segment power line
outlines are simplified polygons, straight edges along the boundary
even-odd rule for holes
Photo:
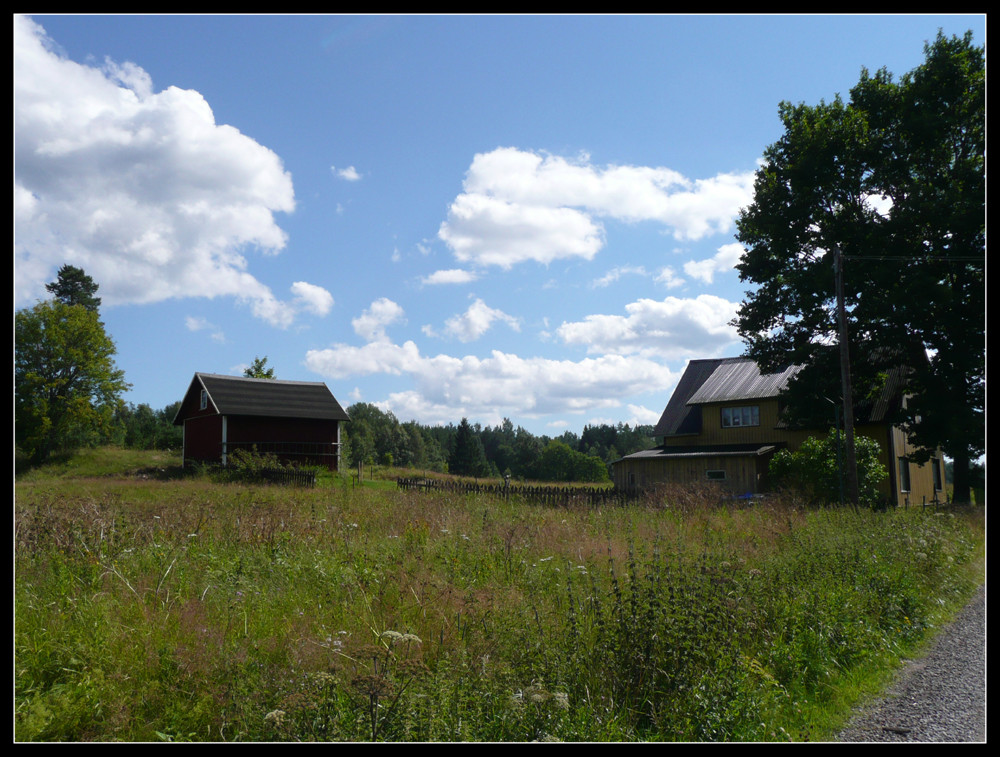
[[[938,256],[930,256],[915,258],[911,257],[893,256],[859,255],[841,255],[844,260],[868,260],[887,261],[903,263],[916,262],[974,262],[985,263],[985,257],[961,256],[948,257]]]

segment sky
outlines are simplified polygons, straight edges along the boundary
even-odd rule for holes
[[[985,15],[322,16],[42,15],[14,17],[14,308],[32,307],[64,263],[84,269],[100,286],[101,316],[131,388],[124,400],[160,409],[182,398],[195,372],[241,375],[255,357],[265,357],[279,380],[324,381],[344,407],[363,401],[422,424],[511,422],[539,435],[555,436],[601,423],[656,424],[688,360],[742,354],[732,322],[746,289],[734,267],[743,251],[734,235],[739,209],[752,202],[754,173],[766,148],[780,138],[779,102],[815,104],[848,94],[864,68],[901,75],[921,64],[924,47],[940,30],[985,42]]]

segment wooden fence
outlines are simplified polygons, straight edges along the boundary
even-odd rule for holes
[[[622,505],[635,501],[639,495],[638,491],[617,489],[613,487],[601,488],[574,486],[533,486],[513,484],[492,484],[431,479],[397,478],[397,488],[403,490],[450,492],[462,494],[477,494],[507,499],[512,497],[541,504],[560,506],[567,506],[573,504],[596,506],[612,504]]]
[[[315,486],[317,473],[313,470],[303,469],[266,468],[254,470],[239,470],[231,468],[222,468],[222,473],[228,480],[254,484],[259,483],[268,483],[284,485],[311,487]]]

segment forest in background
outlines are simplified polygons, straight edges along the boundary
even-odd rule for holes
[[[359,464],[391,466],[478,477],[510,477],[515,480],[602,482],[609,480],[608,465],[622,456],[654,446],[651,425],[606,424],[585,426],[581,434],[567,431],[556,437],[534,435],[506,418],[496,426],[483,426],[463,418],[457,425],[427,426],[411,421],[401,423],[391,411],[385,411],[370,403],[356,403],[346,409],[352,421],[342,427],[342,461],[355,469]],[[115,413],[110,427],[100,441],[132,449],[173,449],[182,446],[182,429],[171,424],[179,407],[179,401],[157,411],[146,404],[125,404]]]

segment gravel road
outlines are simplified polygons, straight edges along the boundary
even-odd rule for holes
[[[954,622],[938,636],[926,657],[909,662],[883,697],[859,710],[837,740],[843,742],[986,742],[986,701],[985,589],[984,585]]]

